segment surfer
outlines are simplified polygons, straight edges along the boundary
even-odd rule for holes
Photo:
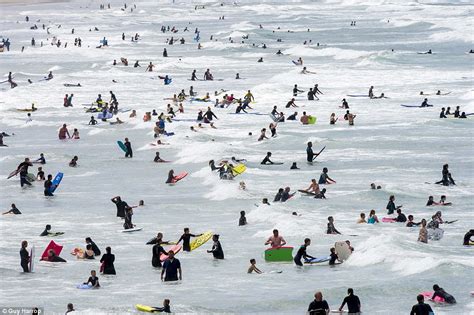
[[[248,269],[247,273],[250,274],[253,272],[257,273],[258,274],[264,273],[261,270],[256,267],[256,260],[254,259],[250,259],[250,264],[251,264]]]
[[[240,211],[239,226],[242,226],[247,225],[246,213],[245,211]]]
[[[183,245],[182,247],[183,251],[187,251],[189,252],[191,251],[190,242],[190,238],[193,237],[198,237],[202,235],[203,234],[196,234],[198,235],[192,234],[191,235],[189,228],[184,228],[184,232],[181,236],[177,243],[178,244],[182,241],[183,241]]]
[[[130,229],[132,229],[136,226],[132,223],[133,209],[130,207],[126,209],[125,215],[124,219],[125,221],[123,225],[123,226],[125,230]]]
[[[117,208],[117,212],[116,216],[118,217],[125,218],[126,209],[127,211],[128,209],[129,208],[133,208],[135,207],[131,207],[124,201],[122,201],[120,196],[116,196],[111,199],[111,201],[115,204]]]
[[[133,158],[133,153],[131,145],[131,143],[128,138],[125,138],[124,141],[125,141],[124,144],[126,148],[125,157],[128,158]]]
[[[16,172],[20,174],[20,184],[22,188],[26,183],[26,185],[31,186],[31,184],[28,180],[27,178],[28,172],[28,168],[29,166],[33,166],[29,159],[30,158],[25,158],[24,162],[20,163],[17,168]]]
[[[472,243],[471,239],[474,235],[474,229],[470,229],[464,236],[463,241],[463,245],[473,245],[470,243]]]
[[[281,196],[281,200],[279,201],[284,202],[285,202],[296,194],[296,192],[292,193],[290,193],[290,187],[286,187],[283,192]]]
[[[405,213],[404,215],[399,207],[396,211],[397,212],[397,216],[395,220],[396,222],[400,222],[403,223],[407,221],[407,219],[405,215]]]
[[[306,250],[308,245],[309,247],[311,243],[311,241],[309,238],[305,238],[304,243],[305,244],[301,245],[297,252],[297,253],[294,258],[294,260],[295,264],[299,266],[303,266],[301,259],[303,258],[306,260],[314,259],[316,258],[312,256],[307,254]]]
[[[44,184],[44,195],[47,196],[53,196],[52,190],[51,192],[53,186],[52,181],[53,179],[51,174],[48,174],[47,178]]]
[[[287,117],[287,120],[296,120],[296,116],[298,115],[298,112],[294,112],[293,114]]]
[[[101,269],[103,274],[108,274],[115,275],[116,273],[114,265],[115,257],[115,255],[111,253],[111,247],[107,246],[109,247],[106,247],[106,252],[99,261],[102,263]]]
[[[163,307],[153,307],[152,313],[157,312],[171,313],[170,306],[170,300],[168,299],[164,299],[163,302]]]
[[[337,123],[338,118],[335,117],[335,113],[332,113],[330,117],[330,125],[335,125],[336,121]]]
[[[327,231],[326,234],[342,234],[335,228],[334,223],[334,218],[331,216],[329,216],[328,219],[327,227]]]
[[[43,153],[40,153],[40,157],[31,163],[47,164],[46,163],[46,161]]]
[[[420,107],[433,107],[433,105],[429,104],[428,105],[428,100],[429,99],[425,98],[422,103]]]
[[[318,184],[330,184],[337,183],[334,180],[329,177],[327,173],[328,173],[328,169],[325,167],[324,167],[319,179]]]
[[[441,110],[440,115],[439,113],[439,118],[447,118],[447,117],[445,113],[445,109],[444,106]]]
[[[313,180],[312,178],[310,186],[307,189],[303,190],[312,194],[316,194],[320,193],[320,189],[319,185],[314,178]]]
[[[60,128],[58,136],[60,140],[62,140],[66,139],[66,135],[70,140],[71,137],[67,128],[67,126],[66,124],[62,124],[64,125]]]
[[[330,310],[329,306],[326,300],[323,300],[323,296],[321,292],[316,292],[314,296],[314,300],[310,303],[307,311],[312,315],[329,314]]]
[[[168,252],[165,251],[162,245],[161,239],[161,237],[159,241],[158,239],[156,243],[152,248],[152,266],[156,268],[160,268],[162,267],[161,260],[160,258],[161,254],[169,256]]]
[[[270,245],[272,248],[281,247],[287,244],[283,237],[279,235],[279,231],[276,229],[273,230],[273,235],[268,238],[264,245]]]
[[[339,312],[341,312],[344,307],[346,303],[348,308],[348,313],[351,314],[355,315],[360,314],[361,310],[361,304],[359,299],[358,296],[354,295],[354,292],[352,288],[348,288],[347,293],[349,294],[344,299],[340,307],[339,308]]]
[[[307,152],[307,162],[313,162],[313,160],[317,157],[318,157],[321,152],[319,153],[314,153],[312,149],[312,142],[308,142],[307,145],[306,154]]]
[[[11,214],[12,214],[16,215],[21,214],[20,210],[18,209],[14,203],[11,204],[11,209],[9,211],[2,213],[2,215]]]
[[[86,282],[82,283],[85,285],[89,285],[90,283],[91,288],[97,289],[100,288],[99,279],[96,275],[96,271],[95,270],[91,270],[91,275]]]
[[[345,98],[342,100],[342,105],[339,107],[345,109],[349,109],[349,107],[348,103]]]
[[[61,257],[57,255],[53,249],[49,249],[47,255],[48,255],[47,257],[43,259],[43,258],[40,260],[45,260],[51,262],[67,262],[66,260]]]
[[[330,256],[329,265],[336,265],[336,259],[339,263],[340,262],[339,258],[336,252],[334,247],[333,247],[331,248],[330,249]]]
[[[395,196],[393,195],[392,194],[389,198],[388,205],[387,203],[386,209],[388,210],[387,214],[391,215],[392,214],[397,210],[402,207],[402,205],[398,206],[395,206],[394,200],[395,202]]]
[[[372,99],[373,97],[374,99],[374,95],[373,91],[374,87],[372,86],[370,86],[368,93],[368,97]]]
[[[29,268],[29,264],[31,259],[27,250],[28,243],[25,239],[21,244],[20,257],[20,264],[23,270],[23,272],[30,272]]]
[[[160,163],[162,162],[166,162],[165,160],[161,159],[159,151],[158,153],[157,151],[154,159],[154,162]]]
[[[168,251],[168,257],[165,261],[161,272],[161,280],[166,282],[169,281],[173,281],[182,280],[182,273],[180,261],[174,257],[175,254],[173,250]]]
[[[219,240],[219,236],[218,234],[214,234],[212,238],[213,242],[214,242],[212,247],[211,250],[207,250],[207,253],[212,253],[215,260],[216,259],[224,259],[224,255],[223,250],[221,244]]]
[[[424,303],[424,296],[421,294],[420,293],[417,297],[418,304],[413,305],[412,309],[411,310],[410,315],[425,315],[434,314],[434,313],[430,305]]]
[[[443,166],[442,173],[442,179],[434,184],[441,184],[445,186],[454,185],[456,185],[449,171],[449,166],[448,164],[444,164]]]
[[[270,164],[274,164],[274,162],[270,160],[270,158],[272,154],[271,152],[267,152],[266,156],[265,157],[260,164],[265,165]]]
[[[432,298],[431,296],[431,300],[433,300],[437,297],[443,298],[445,302],[449,304],[455,304],[457,303],[455,299],[452,295],[448,293],[442,288],[440,288],[436,283],[433,287],[434,292]]]
[[[303,92],[303,90],[298,89],[297,83],[296,85],[295,83],[293,90],[292,89],[293,95],[294,96],[296,97],[299,92]]]
[[[295,100],[293,97],[290,101],[289,100],[285,106],[286,108],[295,107],[299,107],[295,104]]]

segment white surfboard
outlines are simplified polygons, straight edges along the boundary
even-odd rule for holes
[[[352,252],[351,251],[348,244],[344,241],[340,241],[342,242],[336,242],[334,246],[337,254],[340,261],[344,261],[348,259]]]
[[[142,230],[142,228],[134,227],[136,228],[128,229],[121,230],[121,232],[124,232],[129,233],[138,231]]]
[[[35,252],[35,248],[33,245],[32,248],[30,250],[30,257],[29,268],[29,272],[34,272],[34,264]]]

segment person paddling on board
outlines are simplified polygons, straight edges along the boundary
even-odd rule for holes
[[[272,154],[271,152],[267,152],[266,156],[265,157],[260,164],[265,165],[269,164],[273,164],[275,163],[271,161],[270,158]]]
[[[20,210],[18,209],[14,203],[11,204],[11,209],[9,211],[2,213],[2,215],[11,214],[12,214],[16,215],[21,214]]]
[[[269,245],[273,248],[281,247],[287,244],[283,237],[279,235],[279,231],[276,229],[273,230],[273,235],[268,238],[264,245]]]
[[[422,103],[420,107],[433,107],[433,105],[429,104],[428,105],[428,100],[429,99],[425,98]]]
[[[157,312],[171,313],[170,306],[170,300],[168,299],[164,299],[163,302],[163,307],[153,307],[152,313]]]
[[[434,292],[432,298],[431,296],[431,300],[433,300],[437,297],[443,298],[445,302],[449,304],[455,304],[457,303],[455,299],[452,295],[448,293],[442,288],[440,288],[436,283],[433,287]]]
[[[91,275],[86,282],[82,283],[85,285],[90,285],[92,289],[93,288],[96,289],[100,288],[99,279],[96,275],[96,271],[95,270],[91,270]]]
[[[191,251],[190,242],[190,238],[193,237],[198,237],[202,235],[203,234],[191,234],[189,228],[184,228],[184,235],[183,233],[177,243],[178,244],[182,241],[183,241],[183,245],[182,247],[183,251]]]
[[[303,258],[306,260],[314,259],[316,258],[312,256],[307,254],[307,251],[306,253],[307,246],[310,246],[311,242],[312,241],[308,238],[305,238],[304,243],[305,244],[301,245],[296,254],[293,260],[294,260],[295,264],[299,266],[303,266],[301,259]]]
[[[312,179],[311,182],[310,186],[306,189],[304,191],[311,193],[316,194],[320,193],[320,189],[318,184],[315,179]]]
[[[126,148],[125,157],[128,158],[133,158],[133,153],[131,143],[128,138],[125,138],[124,144]]]

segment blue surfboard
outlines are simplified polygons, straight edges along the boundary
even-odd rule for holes
[[[50,189],[51,193],[54,193],[57,188],[61,182],[64,174],[62,172],[58,172],[54,179],[53,179],[51,188]]]
[[[121,141],[117,141],[117,143],[121,150],[123,150],[126,154],[127,152],[127,148],[123,142]]]

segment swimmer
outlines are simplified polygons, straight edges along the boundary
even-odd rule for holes
[[[279,235],[279,231],[276,229],[273,230],[273,235],[268,238],[264,245],[270,245],[272,248],[281,247],[287,244],[283,237]]]
[[[250,274],[253,272],[257,273],[258,274],[264,273],[261,270],[256,267],[256,260],[254,259],[250,259],[250,264],[251,264],[248,269],[247,273]]]

